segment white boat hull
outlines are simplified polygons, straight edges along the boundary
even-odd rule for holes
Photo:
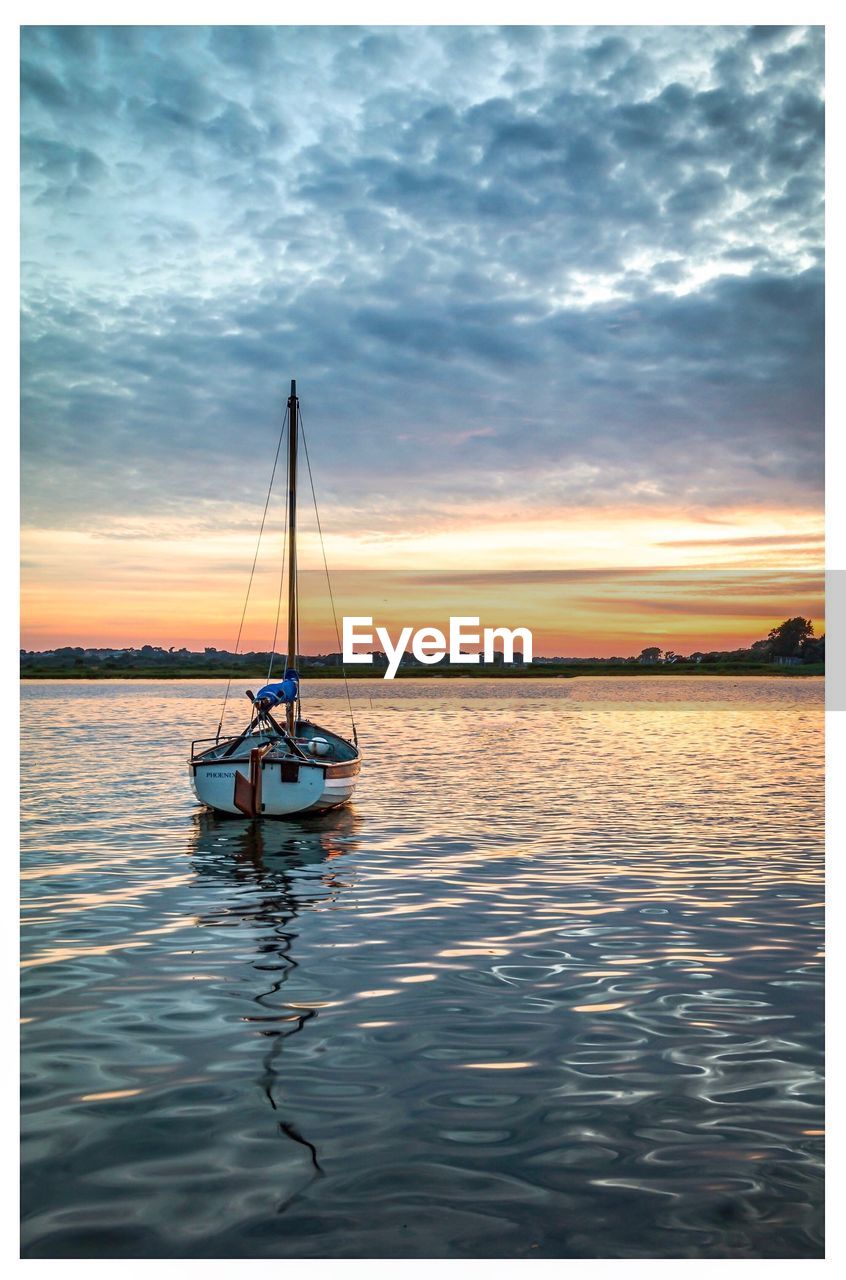
[[[244,811],[236,802],[236,775],[240,774],[245,783],[251,784],[256,768],[261,771],[256,816],[289,816],[332,809],[347,803],[353,797],[360,770],[360,757],[330,761],[279,759],[270,755],[251,765],[249,750],[238,752],[237,759],[193,757],[189,763],[190,782],[195,795],[201,803],[220,812],[244,816]],[[342,743],[335,735],[330,735],[335,742]],[[348,751],[356,750],[344,742]]]

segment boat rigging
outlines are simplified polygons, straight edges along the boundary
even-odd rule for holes
[[[354,721],[351,740],[318,725],[302,716],[298,661],[297,480],[301,418],[295,380],[291,382],[286,418],[288,428],[286,549],[288,582],[287,661],[282,681],[271,682],[273,655],[271,651],[267,683],[256,692],[245,691],[251,705],[251,717],[245,729],[235,736],[220,738],[229,688],[228,684],[216,737],[192,742],[189,766],[192,787],[200,803],[218,811],[250,817],[303,815],[336,808],[351,800],[360,772],[361,758]],[[279,455],[278,447],[259,536],[260,543]],[[238,649],[247,605],[246,601],[236,644]],[[250,576],[251,586],[258,553],[258,547]]]

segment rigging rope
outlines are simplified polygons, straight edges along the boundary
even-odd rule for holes
[[[280,452],[288,419],[288,411],[286,407],[279,439],[277,444],[271,476],[263,511],[257,543],[249,578],[246,595],[240,621],[234,652],[238,654],[247,609],[269,505]],[[216,738],[219,740],[232,680],[231,675],[227,682]]]
[[[299,416],[301,433],[315,512],[316,521],[327,583],[337,643],[341,660],[341,667],[354,739],[357,743],[357,734],[353,712],[348,681],[343,659],[343,652],[337,620],[336,610],[320,521],[305,432],[301,412]]]

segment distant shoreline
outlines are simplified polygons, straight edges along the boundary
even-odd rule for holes
[[[824,663],[817,663],[800,666],[777,666],[770,664],[745,664],[741,663],[608,665],[586,663],[519,667],[442,670],[419,668],[400,668],[395,679],[489,679],[523,680],[550,678],[574,678],[589,676],[671,678],[681,676],[696,678],[715,676],[802,677],[822,677],[825,673]],[[163,670],[152,667],[95,673],[90,671],[21,672],[21,681],[53,681],[108,682],[118,680],[234,680],[255,685],[266,683],[266,673],[234,668],[225,668],[205,671]],[[304,668],[300,673],[302,681],[344,678],[339,668]],[[384,668],[378,667],[363,671],[359,667],[346,673],[349,681],[382,680]]]

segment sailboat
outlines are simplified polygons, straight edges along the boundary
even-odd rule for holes
[[[251,705],[250,723],[236,736],[221,737],[223,714],[215,737],[193,741],[189,760],[190,782],[198,801],[219,812],[253,817],[288,817],[326,811],[347,803],[352,797],[362,765],[354,722],[351,741],[302,717],[297,654],[298,611],[297,570],[297,461],[300,418],[296,381],[292,380],[288,408],[288,459],[287,529],[288,613],[287,664],[282,681],[266,683],[258,692],[245,691]]]

